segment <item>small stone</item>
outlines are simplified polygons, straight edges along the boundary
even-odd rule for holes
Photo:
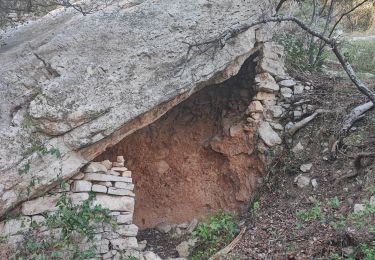
[[[111,170],[114,171],[119,172],[123,172],[129,170],[125,167],[112,167]]]
[[[124,189],[120,189],[112,187],[109,187],[107,193],[109,194],[121,196],[128,196],[135,197],[135,195],[132,191]]]
[[[298,142],[297,145],[296,145],[292,148],[292,152],[295,154],[297,154],[303,151],[304,149],[303,144],[302,146],[301,142]]]
[[[274,118],[278,118],[282,116],[283,112],[283,110],[281,106],[275,105],[276,106],[271,106],[268,108]]]
[[[110,181],[108,182],[114,181],[132,183],[132,179],[127,177],[117,176],[105,174],[97,173],[88,173],[86,174],[85,175],[84,180],[93,181],[100,181],[105,182]]]
[[[100,163],[105,166],[107,170],[111,169],[112,165],[112,162],[108,160],[105,160]]]
[[[310,178],[306,176],[300,175],[298,175],[294,180],[294,181],[297,185],[299,188],[303,188],[307,187],[310,183]]]
[[[107,172],[107,168],[102,164],[97,162],[93,162],[89,163],[84,169],[84,172],[87,173],[92,173]]]
[[[69,194],[69,196],[71,200],[73,205],[78,205],[82,204],[82,202],[87,200],[88,198],[89,200],[89,194],[85,192],[83,193],[73,193]]]
[[[119,172],[115,171],[111,169],[112,170],[110,170],[106,173],[112,175],[116,176],[120,176],[122,174]]]
[[[342,248],[342,252],[345,257],[349,257],[353,255],[355,251],[354,248],[355,247],[349,246],[347,247]]]
[[[74,180],[79,180],[83,179],[85,174],[81,172],[80,172],[71,178]]]
[[[292,87],[296,85],[296,82],[292,79],[286,79],[288,80],[283,80],[279,82],[278,81],[279,86],[284,87]]]
[[[31,220],[33,224],[42,225],[45,223],[45,217],[41,215],[34,215],[36,216],[32,216]]]
[[[124,177],[128,177],[131,178],[132,176],[132,172],[130,171],[125,171],[120,174]]]
[[[138,250],[141,251],[142,251],[146,248],[147,244],[147,240],[143,240],[139,242],[138,243]]]
[[[132,237],[136,237],[138,233],[138,227],[136,225],[132,224],[128,225],[117,225],[116,228],[116,233],[117,233],[123,236]]]
[[[82,192],[91,191],[92,183],[88,181],[84,180],[78,180],[74,182],[73,183],[71,190],[74,192]]]
[[[189,255],[191,250],[195,245],[197,241],[196,239],[190,239],[187,241],[185,241],[181,242],[176,248],[177,253],[178,251],[179,256],[183,258],[187,258]]]
[[[100,205],[105,208],[107,208],[112,211],[120,211],[133,212],[134,210],[134,204],[135,202],[133,197],[121,196],[114,196],[103,194],[97,194],[94,200],[94,205]]]
[[[317,180],[316,179],[312,179],[311,182],[312,185],[314,189],[316,189],[318,185]]]
[[[371,196],[369,202],[369,203],[371,206],[375,206],[375,196]]]
[[[113,164],[113,167],[124,167],[124,162],[118,163],[120,162],[113,162],[112,166]]]
[[[186,241],[182,241],[184,242],[181,242],[176,248],[177,253],[178,251],[179,257],[182,257],[187,258],[189,256],[190,252],[189,253],[190,249],[190,246],[188,242]]]
[[[354,213],[357,213],[365,210],[366,209],[366,205],[364,204],[355,204],[354,207]]]
[[[190,235],[192,233],[198,224],[198,221],[195,217],[190,223],[187,229],[187,231]]]
[[[261,138],[267,145],[271,147],[282,143],[282,141],[278,134],[273,130],[268,122],[262,122],[259,127],[258,130],[259,134]]]
[[[258,86],[259,91],[262,91],[272,93],[277,93],[279,90],[279,86],[274,79],[269,73],[260,73],[262,74],[257,74],[255,78],[255,82],[259,85]]]
[[[273,122],[269,122],[269,123],[274,130],[277,130],[282,131],[284,128],[281,124]]]
[[[260,121],[263,117],[263,114],[261,113],[251,113],[250,115],[252,119],[256,121]]]
[[[182,224],[178,224],[177,227],[184,229],[187,229],[189,227],[189,223],[180,223]]]
[[[304,86],[300,84],[296,84],[298,85],[295,85],[293,89],[294,89],[294,93],[295,95],[302,94],[304,91]]]
[[[260,101],[256,100],[254,101],[252,101],[250,105],[248,107],[248,111],[249,113],[253,113],[262,112],[263,111],[263,107]]]
[[[130,183],[116,182],[115,183],[114,187],[117,188],[124,189],[128,190],[133,191],[134,187],[134,184]]]
[[[293,110],[293,115],[294,119],[300,119],[302,117],[303,113],[301,111],[295,110],[294,112]]]
[[[243,125],[241,124],[237,124],[235,125],[230,127],[229,132],[230,136],[233,137],[241,137],[243,133]]]
[[[266,100],[275,100],[276,98],[275,94],[271,93],[263,92],[258,92],[254,98],[254,100],[261,100],[259,101]]]
[[[167,233],[171,231],[172,227],[171,225],[165,222],[162,222],[158,224],[155,228],[157,230],[162,233]]]
[[[111,243],[114,249],[122,251],[122,250],[129,249],[134,249],[138,248],[138,246],[137,239],[134,237],[127,237],[125,238],[119,238],[111,240]]]
[[[102,185],[94,184],[92,186],[92,190],[93,192],[106,193],[107,191],[107,187]]]
[[[310,163],[306,164],[302,164],[300,167],[300,170],[305,173],[310,171],[313,165]]]
[[[122,224],[131,224],[132,222],[133,216],[134,215],[129,213],[127,214],[118,215],[116,218],[117,223]]]
[[[305,86],[305,90],[308,91],[312,88],[308,86]]]
[[[160,174],[166,173],[170,168],[169,164],[164,160],[162,160],[155,162],[155,164],[156,172]]]
[[[124,163],[125,161],[124,157],[122,156],[117,156],[117,162],[120,163]]]
[[[282,88],[281,88],[280,92],[282,96],[282,97],[286,98],[290,98],[292,97],[292,93],[293,93],[291,89],[289,88],[284,87]]]
[[[95,184],[102,185],[107,187],[111,187],[112,186],[112,182],[108,181],[106,182],[98,182]]]
[[[5,222],[4,224],[0,225],[0,232],[1,236],[17,235],[15,234],[26,232],[29,228],[31,224],[31,219],[32,218],[23,216],[24,217],[22,217],[15,219],[10,219],[6,221]]]
[[[159,256],[154,253],[150,251],[145,253],[144,252],[143,258],[144,256],[145,260],[162,260]]]

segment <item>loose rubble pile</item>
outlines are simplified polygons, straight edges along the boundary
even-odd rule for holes
[[[44,214],[58,210],[56,205],[64,192],[71,199],[73,204],[76,205],[81,203],[89,198],[89,192],[94,192],[96,195],[92,205],[99,205],[110,210],[112,215],[118,224],[113,227],[108,224],[103,224],[97,228],[97,232],[94,239],[98,257],[102,259],[119,259],[124,256],[133,256],[140,258],[142,254],[138,250],[139,248],[136,237],[138,232],[138,227],[132,223],[135,200],[133,191],[132,174],[124,165],[124,160],[123,156],[118,156],[117,161],[112,163],[108,160],[100,162],[91,162],[78,174],[68,181],[69,185],[65,188],[56,188],[51,190],[47,195],[25,202],[21,206],[21,216],[15,219],[11,219],[0,223],[0,233],[12,246],[22,242],[26,233],[33,224],[43,224],[45,220]],[[156,258],[151,258],[151,254],[147,252],[147,259],[158,259]],[[44,229],[45,233],[50,231]]]

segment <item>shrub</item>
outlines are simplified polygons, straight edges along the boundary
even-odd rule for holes
[[[221,248],[225,246],[232,241],[239,230],[233,216],[228,213],[218,213],[210,218],[205,222],[199,224],[193,232],[193,236],[197,239],[197,246],[192,254],[192,260],[196,259],[198,260],[207,259],[217,251]]]
[[[289,34],[287,35],[280,35],[275,37],[275,40],[284,47],[286,55],[286,61],[288,66],[294,69],[305,71],[321,71],[323,67],[325,61],[327,57],[326,53],[322,53],[322,55],[312,62],[310,61],[310,57],[316,57],[320,46],[316,43],[312,43],[308,45],[304,42],[306,42],[303,38],[303,36],[293,36]]]
[[[47,215],[45,222],[37,225],[33,224],[31,229],[25,237],[12,257],[12,259],[62,259],[67,257],[67,255],[73,259],[89,259],[95,257],[95,245],[88,248],[80,248],[79,244],[83,242],[92,242],[94,239],[95,231],[99,224],[106,223],[114,225],[112,218],[108,209],[103,208],[99,205],[93,206],[92,203],[95,194],[91,193],[89,199],[78,205],[74,205],[71,200],[64,193],[58,203],[58,211]],[[46,231],[42,232],[41,227],[47,227]],[[47,235],[41,234],[47,232]]]

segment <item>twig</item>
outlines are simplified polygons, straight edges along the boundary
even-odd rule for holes
[[[244,234],[246,230],[246,227],[244,227],[233,241],[224,248],[222,249],[218,252],[209,258],[209,260],[216,260],[220,258],[221,256],[226,255],[231,251],[234,249],[241,239]]]

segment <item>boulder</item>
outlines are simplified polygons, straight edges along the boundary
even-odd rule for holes
[[[266,30],[261,26],[248,30],[229,40],[220,48],[209,48],[206,53],[201,53],[199,48],[190,49],[189,61],[186,57],[189,47],[186,43],[204,42],[239,23],[253,21],[274,13],[271,1],[243,0],[225,0],[209,2],[205,0],[164,0],[160,1],[142,1],[132,6],[123,1],[108,6],[105,10],[84,16],[73,9],[58,9],[37,20],[9,30],[2,35],[3,44],[0,48],[0,183],[6,183],[6,187],[0,192],[0,215],[27,198],[45,192],[58,177],[65,179],[72,177],[82,166],[131,133],[156,120],[166,112],[202,87],[222,82],[236,74],[248,57],[258,51],[255,46],[258,39],[264,47],[260,54],[266,58],[259,67],[273,75],[281,73],[281,62],[276,66],[281,48],[265,42],[272,37],[272,31]],[[61,156],[47,155],[41,160],[36,151],[30,156],[25,156],[25,147],[31,147],[34,140],[40,140],[45,146],[58,149]],[[28,164],[33,176],[17,174]],[[35,177],[42,181],[37,185],[29,185]]]

